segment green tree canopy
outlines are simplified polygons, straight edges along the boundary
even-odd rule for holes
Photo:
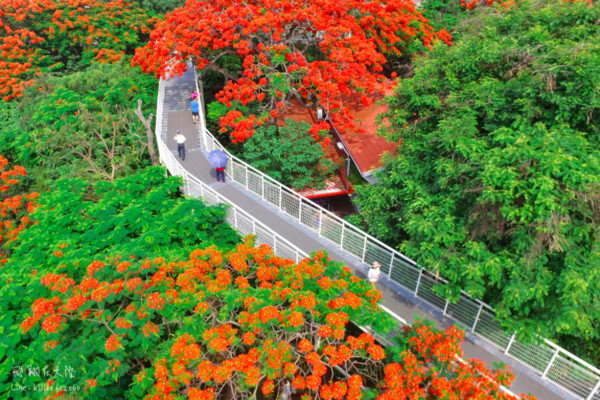
[[[327,157],[322,145],[309,132],[311,125],[305,122],[300,122],[290,119],[285,119],[285,126],[277,127],[273,125],[268,127],[260,127],[256,132],[244,145],[244,157],[254,166],[285,185],[293,187],[298,190],[302,190],[306,188],[324,188],[326,179],[336,170],[337,164]],[[330,142],[328,136],[321,131],[320,137],[325,137],[325,144]]]
[[[18,240],[9,243],[9,258],[0,271],[3,284],[0,290],[0,330],[2,334],[0,341],[0,395],[12,397],[10,382],[13,368],[20,365],[46,365],[46,352],[19,331],[19,325],[30,308],[32,302],[44,289],[40,277],[47,274],[69,274],[75,279],[82,279],[86,274],[86,267],[95,260],[114,260],[117,255],[133,263],[149,258],[163,257],[173,260],[186,258],[193,249],[213,246],[226,251],[234,247],[240,239],[237,233],[224,222],[225,212],[222,207],[209,207],[199,199],[183,199],[179,193],[180,179],[173,177],[166,178],[163,167],[151,167],[130,176],[110,182],[102,181],[90,184],[80,179],[70,179],[57,182],[53,190],[42,194],[39,207],[30,217],[34,224],[19,234]],[[89,330],[77,340],[77,347],[56,356],[56,364],[76,357],[82,365],[86,363],[80,356],[90,344],[91,336]],[[99,360],[90,360],[86,367],[98,365]]]
[[[5,103],[1,105],[0,119],[7,121],[0,133],[2,149],[8,157],[29,167],[35,188],[45,189],[48,183],[59,178],[75,177],[96,180],[122,177],[148,165],[146,132],[134,112],[139,98],[146,107],[153,107],[157,81],[125,63],[109,64],[94,64],[85,70],[60,77],[46,76],[38,81],[38,87],[27,90],[18,107]]]
[[[600,9],[581,2],[536,1],[519,3],[514,9],[481,9],[463,24],[464,33],[453,47],[438,46],[429,54],[417,60],[414,77],[401,82],[391,102],[388,116],[391,126],[384,133],[394,140],[403,139],[397,157],[385,159],[386,170],[377,177],[382,184],[357,190],[369,232],[398,246],[400,250],[427,268],[437,270],[450,281],[454,296],[460,287],[492,304],[507,328],[538,333],[569,342],[569,338],[600,339],[600,239],[600,95]]]

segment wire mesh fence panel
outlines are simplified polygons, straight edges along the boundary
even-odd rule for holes
[[[217,143],[215,139],[208,137],[207,143],[208,147],[207,149],[209,152],[214,150],[216,149],[220,149],[220,147],[218,141]]]
[[[546,378],[580,396],[585,399],[590,396],[599,379],[598,375],[559,355],[559,356],[555,358],[554,362],[546,374]]]
[[[271,204],[279,208],[280,200],[280,187],[277,185],[270,182],[266,180],[264,182],[264,199]]]
[[[256,245],[266,244],[270,246],[272,248],[274,247],[275,241],[274,233],[268,229],[263,228],[265,227],[257,226],[256,227]]]
[[[476,302],[465,296],[461,296],[457,302],[448,304],[446,311],[447,315],[461,323],[465,326],[469,328],[473,326],[474,321],[477,316],[480,305]]]
[[[281,203],[281,207],[282,211],[289,215],[298,221],[299,215],[300,199],[296,196],[292,194],[282,190],[281,194],[282,198]]]
[[[206,200],[204,201],[211,205],[215,205],[219,203],[219,199],[217,195],[209,191],[205,191],[203,198]]]
[[[320,224],[321,222],[321,235],[326,238],[338,245],[342,244],[341,243],[342,223],[330,216],[326,214],[322,214]]]
[[[343,249],[360,258],[362,258],[362,255],[366,238],[363,234],[357,233],[350,229],[346,224],[346,229],[344,229],[343,236],[343,242],[342,247]]]
[[[262,197],[263,189],[262,183],[263,181],[262,176],[251,171],[248,171],[248,186],[247,186],[249,190],[255,193],[259,196]]]
[[[274,249],[275,254],[280,257],[290,259],[296,262],[302,256],[299,255],[297,250],[285,243],[277,239]]]
[[[433,288],[437,285],[444,284],[441,280],[437,280],[433,277],[428,276],[424,271],[421,277],[417,291],[416,296],[442,309],[444,308],[446,301],[445,297],[440,296],[435,293]]]
[[[390,268],[392,259],[392,253],[391,251],[380,246],[378,243],[372,242],[372,240],[367,238],[366,246],[364,250],[364,262],[370,265],[375,261],[379,262],[381,265],[381,271],[385,274],[389,275]]]
[[[393,264],[392,270],[390,275],[390,279],[395,282],[403,286],[407,289],[414,293],[418,279],[419,273],[419,269],[408,264],[398,259],[394,259]]]
[[[536,370],[542,372],[545,370],[551,360],[556,350],[542,343],[537,343],[525,344],[516,338],[512,343],[508,352],[508,354],[512,356]]]
[[[313,230],[318,232],[319,218],[320,213],[318,209],[313,206],[315,205],[308,204],[304,202],[299,203],[301,207],[300,218],[300,222],[305,226]]]
[[[244,186],[246,186],[246,169],[244,165],[236,161],[232,160],[232,169],[233,167],[232,175],[232,179],[237,182]]]
[[[249,217],[238,212],[236,216],[236,223],[238,232],[243,236],[244,236],[255,233],[253,228],[254,226],[252,219]]]
[[[236,224],[237,222],[235,216],[236,213],[232,210],[234,209],[229,209],[226,214],[226,218],[225,219],[228,224],[236,229],[237,229]]]
[[[486,310],[482,310],[479,316],[475,330],[475,333],[481,336],[502,349],[505,349],[510,339],[510,335],[506,334],[501,328],[494,315]]]
[[[194,197],[201,197],[202,195],[202,186],[196,182],[192,180],[190,180],[188,184],[188,195]]]
[[[600,386],[598,382],[596,385],[596,391],[593,396],[592,399],[593,400],[600,400]],[[600,379],[599,377],[599,381],[600,383]]]

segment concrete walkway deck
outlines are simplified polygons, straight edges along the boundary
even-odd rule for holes
[[[256,196],[237,183],[230,180],[225,184],[217,183],[214,170],[207,159],[207,152],[199,147],[198,126],[193,124],[189,107],[189,97],[195,86],[193,72],[189,71],[182,76],[170,79],[165,94],[163,125],[163,137],[173,154],[177,154],[177,148],[173,139],[175,132],[179,129],[186,137],[187,156],[180,164],[191,173],[214,189],[233,203],[239,206],[280,235],[288,240],[307,253],[322,249],[326,250],[331,258],[347,265],[359,276],[365,277],[365,273],[369,266],[325,239],[321,238],[315,233]],[[467,333],[463,344],[464,358],[476,358],[485,361],[489,368],[494,368],[493,363],[504,363],[511,366],[516,379],[510,389],[516,393],[531,394],[542,400],[578,399],[547,380],[542,380],[540,376],[523,364],[505,355],[497,348],[473,335]],[[455,323],[444,316],[436,309],[393,282],[385,280],[377,285],[383,295],[383,305],[412,324],[416,316],[433,321],[440,330]]]

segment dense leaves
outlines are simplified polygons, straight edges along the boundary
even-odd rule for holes
[[[103,1],[99,0],[40,0],[34,1],[0,0],[0,93],[6,101],[21,95],[25,87],[33,84],[38,77],[44,72],[64,67],[68,70],[76,70],[88,65],[94,60],[111,63],[122,59],[125,54],[131,54],[141,42],[152,26],[153,20],[141,10],[122,0]]]
[[[598,92],[600,75],[600,9],[581,2],[520,2],[519,7],[504,11],[485,9],[464,25],[469,28],[452,48],[438,46],[428,56],[417,60],[414,78],[401,82],[390,104],[388,136],[403,139],[396,158],[386,159],[386,171],[378,176],[382,185],[361,189],[359,201],[370,232],[392,243],[425,266],[440,271],[450,282],[455,295],[460,287],[492,303],[507,328],[517,328],[553,337],[575,338],[600,339],[599,241],[600,215],[600,99]]]
[[[38,348],[30,341],[35,338],[21,336],[19,327],[34,299],[44,290],[40,278],[48,274],[68,274],[74,279],[80,279],[86,272],[85,267],[95,260],[122,255],[129,260],[143,260],[162,256],[174,259],[187,256],[193,248],[215,245],[228,250],[240,240],[236,232],[223,223],[225,214],[221,208],[205,206],[200,200],[181,198],[178,192],[179,182],[177,178],[166,178],[164,168],[153,167],[139,173],[113,182],[100,182],[90,185],[81,180],[73,179],[58,182],[54,190],[41,196],[39,208],[29,217],[36,223],[19,234],[18,240],[10,243],[11,256],[0,271],[3,284],[0,290],[0,307],[3,311],[0,324],[3,333],[0,342],[0,391],[2,397],[16,398],[10,386],[14,368],[27,365],[42,367],[48,365],[63,368],[70,362],[80,376],[84,370],[96,364],[94,360],[82,360],[78,354],[86,354],[90,347],[89,331],[79,331],[71,351],[58,354],[51,365],[46,362],[44,345]],[[30,391],[22,394],[27,398],[33,395]]]
[[[27,89],[17,109],[10,103],[0,104],[0,108],[5,110],[5,125],[0,134],[3,150],[10,154],[15,161],[28,166],[30,172],[29,183],[39,190],[45,190],[49,183],[59,178],[76,177],[95,180],[102,179],[111,180],[134,172],[148,165],[146,134],[142,125],[134,114],[137,98],[152,108],[157,82],[124,63],[112,64],[94,64],[84,71],[58,77],[46,76],[39,80],[37,86],[40,90]]]
[[[227,0],[207,1],[193,0],[168,15],[164,21],[158,23],[147,46],[137,51],[134,61],[142,66],[143,70],[164,76],[168,70],[176,73],[186,68],[185,64],[191,55],[199,69],[217,71],[228,79],[227,84],[217,95],[218,100],[231,109],[221,120],[221,130],[231,134],[234,142],[243,141],[252,135],[257,125],[274,120],[292,98],[306,107],[323,107],[340,131],[351,125],[352,118],[346,110],[341,96],[356,96],[367,105],[371,103],[366,94],[379,90],[386,54],[399,55],[411,42],[418,41],[428,48],[437,36],[449,42],[449,35],[444,31],[436,33],[410,0],[365,1],[307,0],[293,2],[288,0]],[[259,102],[259,112],[248,115],[243,114],[239,109],[253,102]],[[316,125],[312,133],[317,136],[319,129]]]
[[[285,125],[278,129],[274,126],[258,128],[253,136],[244,143],[244,158],[254,166],[285,185],[300,190],[307,188],[324,188],[326,179],[339,167],[330,159],[326,157],[323,147],[314,141],[308,133],[311,126],[307,123],[286,119]],[[325,144],[328,140],[326,131],[321,131],[321,136],[325,137]]]

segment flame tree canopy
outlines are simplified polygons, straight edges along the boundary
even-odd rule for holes
[[[217,95],[218,100],[231,109],[220,121],[222,132],[230,132],[234,142],[242,141],[251,136],[256,126],[273,120],[292,98],[306,107],[324,107],[339,130],[352,126],[351,117],[345,111],[343,96],[356,96],[367,106],[370,102],[366,94],[379,90],[387,55],[399,56],[415,41],[428,48],[437,37],[450,43],[450,37],[446,31],[435,32],[410,0],[376,0],[367,2],[360,0],[303,0],[299,1],[279,0],[217,0],[213,1],[191,0],[183,7],[175,10],[157,25],[151,36],[151,43],[137,51],[134,60],[146,72],[152,72],[163,77],[168,69],[176,73],[185,69],[185,63],[191,57],[199,69],[220,72],[228,81]],[[316,137],[321,126],[314,124],[312,132]],[[254,112],[241,112],[249,105]]]
[[[32,85],[43,72],[62,67],[69,69],[77,69],[78,64],[87,65],[93,60],[104,62],[114,62],[133,52],[149,31],[154,20],[142,10],[123,0],[38,0],[34,1],[14,0],[0,0],[0,93],[5,101],[21,96],[26,86]]]
[[[54,257],[64,268],[41,276],[38,289],[48,295],[36,299],[20,326],[22,332],[35,338],[30,347],[42,349],[36,357],[66,363],[86,370],[76,378],[57,379],[56,386],[77,378],[85,394],[95,398],[118,397],[154,399],[257,399],[275,398],[287,379],[302,399],[356,399],[377,397],[382,400],[417,398],[423,399],[456,398],[512,399],[499,389],[499,383],[509,384],[513,377],[506,369],[491,373],[480,361],[456,362],[464,332],[454,326],[441,333],[422,323],[404,328],[400,334],[402,345],[385,351],[370,334],[349,331],[349,320],[383,332],[391,329],[392,319],[376,305],[382,295],[338,263],[333,262],[321,251],[297,263],[275,256],[267,245],[256,247],[248,240],[227,253],[212,247],[192,251],[189,259],[168,261],[163,258],[145,259],[115,257],[76,268],[68,262],[70,247],[64,244]],[[96,360],[90,368],[88,360]],[[82,340],[91,344],[82,347]]]

